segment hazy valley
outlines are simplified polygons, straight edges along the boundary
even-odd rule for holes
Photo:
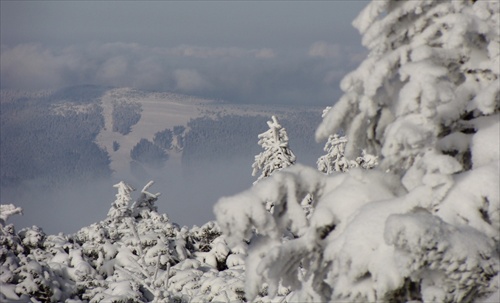
[[[114,195],[112,184],[122,180],[136,186],[153,179],[162,193],[159,203],[160,210],[169,214],[180,224],[201,224],[213,218],[212,205],[222,196],[235,193],[249,186],[255,179],[251,174],[251,165],[259,149],[257,135],[267,128],[266,122],[273,113],[278,116],[289,133],[291,147],[297,155],[299,162],[313,165],[322,151],[322,145],[314,142],[314,131],[321,118],[321,107],[288,106],[240,105],[172,93],[140,91],[128,88],[110,88],[88,85],[33,93],[18,91],[2,91],[1,164],[2,201],[16,204],[27,209],[36,209],[14,219],[19,226],[36,224],[53,232],[71,232],[102,217]]]

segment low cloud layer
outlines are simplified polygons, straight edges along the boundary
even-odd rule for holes
[[[353,49],[352,47],[318,41],[302,52],[287,52],[274,50],[269,48],[251,49],[232,47],[206,47],[183,45],[172,47],[148,47],[133,43],[93,43],[82,46],[73,46],[62,48],[51,48],[38,44],[23,44],[12,47],[2,46],[0,59],[1,89],[20,89],[25,90],[54,89],[72,85],[89,84],[176,92],[240,103],[331,104],[339,94],[338,83],[345,74],[354,68],[363,52],[361,48]]]

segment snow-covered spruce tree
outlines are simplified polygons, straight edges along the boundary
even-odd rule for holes
[[[334,172],[347,172],[349,169],[359,167],[366,169],[372,169],[378,165],[378,157],[369,154],[362,150],[362,154],[354,160],[348,160],[345,156],[345,147],[348,141],[345,136],[340,136],[337,134],[329,136],[324,148],[326,154],[320,157],[317,162],[318,170],[326,174],[330,174]]]
[[[274,173],[274,172],[282,169],[294,164],[296,160],[296,157],[289,147],[288,142],[288,136],[286,132],[286,129],[281,126],[276,116],[272,116],[272,120],[267,122],[270,129],[263,133],[258,135],[259,140],[258,144],[265,150],[255,157],[255,161],[252,166],[253,170],[251,175],[256,176],[261,170],[261,174],[254,183],[254,184]]]
[[[10,217],[17,214],[22,214],[23,209],[12,204],[0,204],[0,226],[5,226],[8,219]]]
[[[270,130],[258,135],[259,140],[258,143],[264,150],[263,152],[255,156],[255,160],[252,166],[253,170],[251,175],[254,176],[261,170],[261,174],[253,184],[255,185],[261,180],[270,176],[275,172],[295,164],[296,158],[288,144],[288,136],[285,128],[280,125],[277,117],[273,115],[271,121],[267,121]],[[310,212],[311,197],[304,198],[304,209],[308,212]],[[274,201],[268,201],[266,205],[266,209],[271,212],[274,212]]]
[[[348,171],[350,167],[356,166],[355,165],[354,161],[350,161],[345,158],[345,146],[347,143],[347,138],[344,136],[339,136],[338,134],[329,135],[327,142],[325,143],[324,150],[326,154],[318,158],[317,163],[318,170],[326,174],[330,174],[335,171],[344,172]],[[332,108],[331,106],[327,106],[323,111],[322,118],[324,118]]]
[[[131,198],[131,194],[135,189],[128,185],[123,182],[119,182],[112,187],[116,187],[118,192],[116,198],[111,207],[108,213],[108,217],[117,218],[126,217],[130,215]]]
[[[327,153],[320,157],[317,161],[318,170],[326,174],[330,174],[335,171],[342,172],[347,172],[350,168],[359,167],[366,169],[371,169],[378,165],[378,158],[365,152],[365,150],[362,150],[362,154],[354,160],[348,160],[345,156],[345,147],[348,141],[346,137],[335,134],[328,136],[328,139],[323,150]],[[322,119],[326,116],[332,107],[328,106],[323,110]]]
[[[83,297],[91,302],[109,301],[166,302],[208,302],[243,301],[244,297],[242,253],[237,247],[233,250],[229,248],[216,223],[209,222],[201,227],[194,227],[190,229],[171,223],[166,215],[159,215],[154,204],[159,195],[148,192],[153,182],[149,182],[143,189],[138,199],[130,208],[129,217],[121,217],[122,224],[120,233],[112,230],[118,227],[114,223],[117,219],[109,216],[103,224],[97,224],[105,229],[105,233],[97,232],[98,236],[92,236],[96,228],[92,226],[84,231],[81,240],[95,238],[101,243],[94,244],[83,241],[84,250],[90,255],[98,255],[96,266],[96,270],[104,276],[105,280],[89,287]],[[120,236],[108,244],[107,234],[116,234]],[[98,247],[100,251],[92,251]]]
[[[318,170],[326,174],[330,174],[335,171],[342,172],[346,172],[352,167],[356,167],[355,163],[354,161],[350,161],[344,156],[345,150],[345,146],[347,143],[347,138],[344,136],[340,137],[337,133],[333,135],[330,135],[325,145],[324,150],[326,154],[320,157],[317,162]]]
[[[146,302],[155,299],[159,301],[173,299],[168,291],[164,291],[170,265],[185,259],[187,254],[184,241],[176,241],[180,229],[169,221],[168,216],[158,214],[154,203],[160,195],[148,191],[154,182],[150,181],[142,190],[138,199],[132,203],[132,187],[122,182],[115,185],[118,191],[117,198],[113,204],[105,220],[82,229],[76,234],[76,240],[80,245],[84,256],[92,260],[92,267],[103,277],[101,280],[85,281],[85,291],[81,297],[90,302]]]
[[[327,176],[313,169],[296,165],[274,174],[241,194],[221,199],[214,207],[218,222],[229,243],[245,239],[250,241],[246,263],[246,292],[248,300],[254,298],[267,282],[270,294],[276,292],[280,283],[294,291],[287,296],[287,301],[312,302],[320,301],[457,302],[472,302],[491,295],[490,302],[498,301],[500,231],[500,159],[499,124],[500,93],[500,3],[496,1],[372,1],[353,22],[363,35],[363,42],[370,54],[359,68],[345,77],[340,85],[345,93],[324,119],[317,131],[318,139],[326,138],[344,128],[347,133],[346,158],[355,158],[364,150],[379,157],[380,168],[372,170],[352,169],[347,173]],[[308,193],[314,196],[315,210],[309,221],[305,218],[299,203]],[[284,243],[281,239],[290,226],[298,237]],[[265,202],[276,201],[274,215],[266,211]]]

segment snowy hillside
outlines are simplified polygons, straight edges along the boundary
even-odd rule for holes
[[[286,118],[292,115],[301,115],[304,111],[315,113],[319,119],[320,108],[316,107],[311,108],[255,105],[237,105],[183,95],[168,93],[147,92],[126,88],[120,88],[107,90],[100,99],[104,121],[104,126],[96,138],[98,145],[107,151],[110,157],[110,167],[114,174],[115,178],[129,178],[134,174],[130,172],[130,163],[135,161],[131,158],[130,151],[143,139],[152,142],[155,134],[166,129],[173,130],[177,125],[185,128],[180,137],[174,137],[173,148],[167,151],[169,158],[167,166],[179,166],[182,156],[183,144],[176,140],[181,140],[190,130],[188,123],[194,119],[202,117],[216,121],[225,116],[245,117],[252,116],[261,116],[266,119],[270,117],[270,113],[276,114],[281,113],[280,117]],[[130,128],[130,132],[124,133],[115,130],[113,125],[114,121],[113,111],[116,104],[131,104],[138,105],[140,118]],[[152,169],[141,165],[144,170],[149,171]],[[191,149],[200,149],[203,147],[196,147],[190,146]],[[248,138],[256,138],[257,132]],[[211,140],[215,140],[216,132]],[[225,126],[231,129],[231,124]]]
[[[122,175],[128,175],[131,160],[130,152],[135,145],[143,138],[147,139],[152,141],[154,134],[166,128],[173,129],[174,126],[187,126],[187,122],[191,119],[199,117],[203,115],[203,107],[209,104],[213,101],[166,93],[146,93],[126,88],[108,90],[101,98],[101,104],[103,111],[105,126],[96,138],[96,142],[102,147],[108,151],[111,160],[110,167],[115,173]],[[141,108],[141,116],[139,121],[131,127],[131,132],[125,135],[118,132],[113,131],[113,102],[122,103],[120,102],[138,104]],[[113,148],[113,142],[117,142],[120,148],[114,152]],[[173,153],[174,159],[178,157],[177,153]]]

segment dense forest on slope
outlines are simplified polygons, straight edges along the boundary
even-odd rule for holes
[[[98,87],[85,87],[67,88],[56,92],[51,95],[34,98],[23,98],[8,102],[1,102],[1,125],[0,148],[1,185],[16,185],[25,180],[38,179],[53,185],[68,178],[88,180],[97,177],[110,176],[108,153],[93,142],[104,124],[102,109],[97,101],[103,90]]]

